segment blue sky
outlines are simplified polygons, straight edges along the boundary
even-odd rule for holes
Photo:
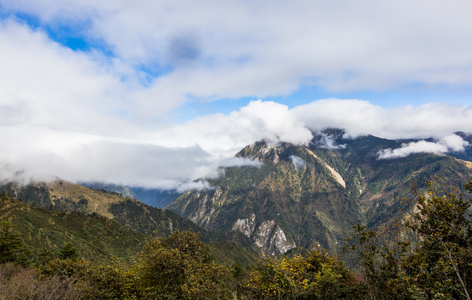
[[[242,147],[261,139],[282,140],[302,144],[309,143],[311,131],[329,127],[344,127],[352,137],[369,133],[388,138],[433,136],[439,145],[420,144],[420,151],[439,151],[467,146],[453,136],[454,131],[472,132],[472,30],[469,13],[472,7],[469,1],[355,1],[209,1],[184,1],[0,0],[0,135],[13,141],[0,147],[5,178],[22,171],[26,179],[49,174],[72,180],[96,180],[133,185],[180,187],[201,176],[215,176],[215,170]],[[83,166],[97,165],[93,171]]]

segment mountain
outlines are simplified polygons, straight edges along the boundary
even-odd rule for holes
[[[230,264],[234,261],[232,257],[239,259],[242,265],[253,263],[260,252],[251,240],[238,232],[227,232],[209,231],[167,209],[160,209],[148,205],[132,198],[123,196],[117,193],[89,188],[63,180],[58,179],[50,182],[35,182],[25,185],[10,182],[0,186],[0,192],[5,192],[9,195],[20,200],[29,205],[46,209],[84,215],[99,215],[123,225],[144,236],[153,235],[165,237],[176,230],[183,231],[188,230],[199,234],[202,241],[209,243],[215,255],[223,261],[220,262]],[[230,252],[223,250],[231,248]]]
[[[181,194],[175,190],[166,190],[154,188],[136,187],[129,187],[121,185],[100,183],[94,182],[85,182],[83,183],[79,183],[80,185],[98,190],[102,190],[116,193],[120,194],[126,197],[130,197],[140,201],[151,206],[159,208],[164,208],[175,200]]]
[[[136,199],[149,205],[159,208],[164,208],[177,199],[181,194],[176,190],[166,190],[150,188],[138,187],[130,187],[131,191],[136,195]]]
[[[461,137],[464,141],[468,143],[469,144],[465,147],[465,151],[455,152],[451,152],[447,154],[457,158],[469,161],[472,161],[472,133],[456,132],[455,134]]]
[[[448,155],[427,153],[420,153],[393,159],[379,159],[379,150],[400,148],[403,142],[370,136],[365,136],[354,139],[346,139],[342,130],[331,129],[317,134],[309,146],[298,146],[286,143],[275,144],[260,142],[242,149],[236,156],[261,162],[259,167],[248,166],[223,168],[225,176],[215,179],[209,179],[212,189],[187,191],[167,208],[210,230],[239,231],[253,240],[264,253],[275,255],[287,252],[297,247],[312,248],[316,243],[333,252],[337,252],[351,231],[351,226],[358,222],[373,227],[392,225],[407,210],[412,209],[413,203],[402,203],[402,199],[409,194],[412,181],[421,183],[436,174],[447,183],[459,186],[472,176],[471,163]]]
[[[116,222],[97,214],[86,215],[79,213],[71,213],[54,209],[47,209],[28,204],[2,193],[0,197],[0,220],[12,222],[14,229],[33,252],[37,254],[44,253],[48,251],[57,252],[68,242],[78,249],[79,256],[89,260],[99,262],[110,261],[111,256],[124,260],[128,260],[139,252],[144,242],[144,236]]]

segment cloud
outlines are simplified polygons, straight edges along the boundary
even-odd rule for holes
[[[0,135],[3,139],[0,150],[1,179],[16,178],[25,181],[52,175],[74,181],[96,181],[119,184],[181,189],[199,178],[210,178],[221,175],[217,169],[222,166],[258,166],[255,161],[232,157],[245,146],[264,139],[276,142],[288,142],[300,145],[307,145],[313,137],[311,130],[335,127],[346,128],[346,137],[354,137],[371,133],[382,138],[416,138],[435,137],[437,142],[422,141],[403,145],[400,149],[386,149],[379,154],[379,158],[394,158],[420,152],[434,152],[463,151],[467,143],[459,136],[451,133],[457,131],[472,132],[470,121],[470,107],[434,104],[417,107],[406,107],[389,109],[376,106],[366,101],[352,100],[326,99],[317,101],[290,109],[285,105],[273,102],[254,101],[242,108],[227,115],[215,114],[200,117],[182,124],[168,125],[153,131],[136,129],[105,135],[106,131],[96,129],[103,134],[94,134],[94,129],[80,131],[62,130],[53,126],[40,126],[25,118],[22,122],[9,120],[0,126]],[[335,144],[332,136],[321,134],[322,146],[336,149],[343,146]],[[299,162],[292,158],[295,165]]]
[[[241,167],[245,166],[254,167],[259,167],[263,164],[261,161],[257,161],[252,159],[240,157],[233,157],[222,161],[218,163],[218,166],[223,167]]]
[[[437,142],[430,142],[423,140],[416,142],[407,143],[403,144],[400,148],[392,149],[386,149],[379,151],[378,155],[379,159],[385,159],[400,158],[409,156],[410,154],[427,152],[432,153],[445,153],[451,151],[464,151],[466,146],[469,144],[468,142],[463,140],[460,136],[454,134],[445,137]]]
[[[335,137],[334,135],[327,134],[323,132],[318,132],[317,135],[320,138],[316,141],[316,145],[321,148],[328,149],[342,149],[346,148],[346,147],[345,143],[340,145],[336,144]]]
[[[369,134],[385,138],[397,139],[408,138],[423,138],[434,137],[439,139],[458,131],[472,132],[472,106],[458,105],[453,105],[442,103],[431,103],[418,106],[406,106],[394,108],[383,108],[366,101],[358,100],[324,99],[295,107],[292,111],[294,118],[304,123],[307,128],[316,131],[329,127],[336,128],[345,128],[348,136],[352,137]]]
[[[364,100],[325,99],[294,107],[274,102],[257,100],[269,96],[285,96],[299,89],[301,85],[316,86],[325,91],[378,91],[417,87],[443,87],[455,90],[470,89],[472,82],[472,30],[469,13],[472,5],[469,1],[443,2],[435,1],[355,2],[343,0],[339,2],[297,1],[286,3],[282,1],[202,1],[198,3],[169,1],[119,1],[63,0],[0,0],[0,137],[0,154],[1,178],[36,178],[53,175],[72,180],[96,180],[133,185],[176,187],[186,183],[192,184],[196,178],[216,175],[217,169],[243,147],[262,139],[307,145],[312,138],[312,132],[329,127],[345,128],[349,137],[370,134],[386,138],[435,138],[440,142],[405,146],[402,152],[423,151],[462,150],[464,143],[451,133],[458,131],[472,132],[472,106],[439,103],[391,108],[384,108]],[[230,113],[205,115],[180,124],[172,124],[172,117],[184,103],[219,100],[228,102],[241,97],[256,100]],[[82,39],[87,48],[71,50],[63,41],[70,37]],[[322,140],[325,147],[338,147],[328,135]],[[234,165],[251,165],[251,161],[233,161]]]
[[[250,96],[257,98],[291,93],[307,82],[332,91],[357,91],[374,90],[378,91],[422,85],[426,87],[437,86],[470,87],[472,83],[472,56],[469,50],[472,46],[472,32],[468,13],[472,8],[470,1],[462,0],[451,2],[419,0],[413,4],[409,1],[382,2],[341,0],[334,3],[319,1],[292,1],[289,6],[285,1],[226,1],[222,3],[206,0],[198,3],[169,1],[140,1],[130,5],[125,1],[100,1],[3,0],[1,4],[5,11],[31,14],[39,19],[43,27],[47,26],[52,30],[70,27],[100,52],[102,46],[118,60],[133,69],[128,75],[133,78],[145,66],[151,71],[147,73],[151,88],[144,104],[150,104],[150,99],[180,105],[189,94],[204,99],[223,99]],[[143,108],[140,113],[150,112]]]
[[[166,147],[138,142],[112,139],[71,132],[59,132],[43,128],[9,128],[1,127],[0,134],[9,143],[2,143],[1,150],[2,156],[0,162],[1,169],[0,179],[5,180],[18,178],[25,182],[29,180],[41,180],[55,176],[72,181],[81,182],[93,181],[147,187],[178,187],[181,183],[207,176],[209,166],[214,166],[215,162],[210,155],[197,146],[187,147]]]
[[[463,138],[455,134],[453,134],[443,138],[442,141],[443,144],[447,145],[449,151],[458,152],[460,152],[465,151],[465,147],[469,145],[469,143],[468,142],[463,140]]]
[[[194,189],[205,190],[213,189],[207,181],[203,180],[195,180],[197,181],[182,182],[178,182],[177,187],[174,182],[171,185],[167,186],[163,186],[164,188],[169,189],[173,189],[177,190],[177,192],[181,193],[190,190]]]
[[[304,167],[306,164],[306,162],[301,158],[297,156],[293,155],[292,154],[289,158],[291,159],[294,166],[297,170]]]
[[[217,156],[226,158],[232,156],[243,147],[263,139],[269,140],[275,142],[283,141],[298,144],[308,144],[312,137],[311,131],[301,122],[296,119],[296,117],[286,105],[268,101],[259,101],[251,101],[248,105],[227,115],[221,114],[215,114],[199,117],[186,123],[167,127],[166,130],[159,131],[153,136],[153,140],[177,146],[188,146],[194,144],[200,145],[204,150]]]

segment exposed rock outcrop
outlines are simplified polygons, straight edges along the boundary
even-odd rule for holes
[[[238,219],[234,225],[232,230],[238,230],[252,239],[257,246],[262,249],[263,252],[269,255],[275,256],[281,253],[284,253],[296,247],[295,243],[289,241],[282,229],[278,226],[274,220],[264,221],[256,227],[254,226],[255,222],[255,216],[253,213],[250,218],[242,219]]]

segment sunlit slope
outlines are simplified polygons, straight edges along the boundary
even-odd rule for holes
[[[60,249],[67,243],[71,243],[78,251],[80,257],[94,261],[109,261],[112,256],[118,259],[128,260],[139,251],[144,242],[144,236],[122,225],[117,222],[96,214],[87,215],[37,207],[29,205],[3,193],[0,197],[0,220],[12,222],[14,231],[20,235],[22,239],[28,246],[31,252],[36,255],[50,251],[57,254]]]
[[[188,230],[199,234],[202,241],[209,243],[222,263],[233,263],[232,256],[241,259],[237,262],[244,264],[253,263],[258,255],[259,250],[250,239],[238,232],[213,232],[202,228],[193,222],[169,210],[156,208],[131,198],[125,197],[119,194],[96,190],[58,179],[52,182],[36,182],[25,185],[20,185],[13,183],[6,184],[0,187],[0,192],[4,191],[30,205],[41,207],[45,211],[49,210],[69,212],[74,214],[97,215],[105,217],[127,227],[144,236],[155,235],[164,237],[177,230],[181,231]],[[223,249],[231,249],[231,253],[227,253]]]

